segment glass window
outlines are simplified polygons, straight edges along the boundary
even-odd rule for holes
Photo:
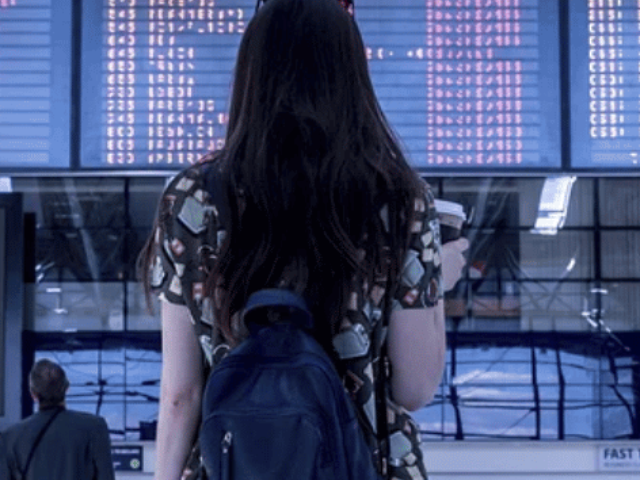
[[[603,178],[599,180],[599,187],[600,213],[599,218],[601,226],[614,226],[619,227],[640,226],[640,178]]]
[[[546,280],[553,279],[559,282],[568,279],[584,279],[588,280],[592,278],[594,265],[593,233],[588,231],[562,230],[556,235],[542,235],[531,233],[527,231],[520,234],[518,240],[518,258],[514,260],[515,268],[518,278],[524,280]]]
[[[35,296],[35,306],[32,322],[27,323],[28,328],[38,331],[120,331],[124,329],[123,289],[124,285],[120,282],[48,282],[44,281],[36,285]]]
[[[79,336],[67,344],[67,350],[52,349],[48,346],[36,348],[35,359],[50,358],[60,364],[65,370],[70,382],[67,398],[68,408],[100,415],[105,418],[109,426],[112,440],[132,440],[149,439],[155,435],[154,426],[157,419],[161,360],[159,336],[153,341],[119,340],[103,341],[98,339],[84,340]]]
[[[585,333],[527,333],[501,334],[473,332],[449,335],[449,351],[444,379],[436,401],[414,414],[425,439],[451,438],[462,439],[566,439],[573,438],[596,439],[635,438],[637,434],[637,401],[638,353],[632,337]]]
[[[462,203],[470,218],[464,234],[469,239],[468,262],[461,281],[445,297],[449,346],[446,373],[434,402],[414,415],[426,439],[594,439],[639,438],[638,418],[640,337],[640,178],[580,178],[574,183],[564,226],[554,235],[533,234],[544,178],[475,177],[437,178],[429,180],[437,197]],[[14,189],[23,193],[24,210],[35,215],[37,225],[35,243],[36,281],[27,288],[26,327],[41,339],[36,355],[56,355],[73,377],[69,400],[74,407],[106,416],[114,439],[150,438],[155,428],[160,372],[159,303],[154,297],[150,312],[135,270],[137,256],[151,230],[157,204],[167,179],[160,177],[125,177],[15,178]]]
[[[602,276],[607,279],[636,279],[640,278],[640,255],[638,255],[640,244],[640,231],[636,230],[619,230],[615,231],[601,231]]]
[[[602,282],[601,297],[602,312],[601,315],[603,330],[608,328],[611,332],[634,331],[640,331],[640,282],[636,281],[625,282],[621,281],[615,282]]]

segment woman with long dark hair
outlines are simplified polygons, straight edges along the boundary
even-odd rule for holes
[[[180,173],[166,189],[160,203],[154,231],[140,257],[145,287],[161,296],[163,359],[157,449],[156,480],[179,479],[197,431],[205,370],[216,365],[246,334],[239,314],[250,293],[268,287],[289,288],[305,296],[316,321],[315,337],[330,352],[361,415],[363,430],[376,450],[375,385],[386,361],[375,357],[371,334],[377,322],[388,322],[388,333],[384,338],[390,369],[388,404],[389,478],[426,478],[419,443],[419,434],[407,411],[419,409],[431,400],[442,375],[445,347],[439,231],[431,191],[409,166],[380,108],[370,80],[364,46],[355,21],[337,0],[269,0],[256,11],[243,36],[237,60],[225,147]]]

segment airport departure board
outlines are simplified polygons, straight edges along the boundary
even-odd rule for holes
[[[554,172],[572,170],[637,170],[640,139],[640,5],[637,0],[355,0],[355,16],[366,45],[372,79],[381,104],[416,170],[432,173],[453,171]],[[255,0],[0,0],[0,169],[69,168],[75,170],[153,171],[184,168],[209,151],[223,147],[234,63],[240,39],[255,10]]]
[[[569,31],[570,35],[571,149],[572,166],[579,168],[615,169],[626,168],[640,168],[640,3],[636,0],[587,0],[589,1],[569,1],[571,27]]]
[[[220,148],[223,144],[234,61],[241,36],[255,6],[254,1],[174,0],[101,0],[86,6],[83,13],[83,25],[93,25],[93,30],[86,29],[83,38],[83,72],[82,123],[88,130],[83,136],[81,162],[84,167],[111,167],[140,169],[180,168],[196,161],[206,152]]]
[[[373,81],[383,108],[404,143],[412,163],[419,169],[446,167],[529,167],[546,169],[560,167],[559,82],[557,3],[535,0],[361,0],[356,3],[356,17],[367,47]],[[204,152],[222,147],[227,117],[227,104],[235,55],[241,35],[254,10],[256,1],[170,0],[105,0],[101,6],[88,7],[84,14],[84,24],[100,25],[101,36],[95,35],[97,29],[87,30],[84,39],[83,77],[92,79],[83,89],[83,127],[91,129],[83,137],[82,166],[97,167],[158,168],[179,167],[197,160]]]
[[[23,168],[70,168],[71,62],[71,4],[69,0],[0,0],[0,168],[12,167]]]

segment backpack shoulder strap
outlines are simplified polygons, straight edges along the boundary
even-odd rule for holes
[[[51,416],[46,423],[42,429],[41,429],[32,446],[28,456],[24,468],[20,471],[22,478],[26,479],[26,475],[36,450],[46,432],[55,419],[63,410],[63,408],[58,408]]]

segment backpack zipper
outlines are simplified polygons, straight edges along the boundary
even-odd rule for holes
[[[221,480],[231,480],[230,471],[230,451],[233,437],[232,433],[228,431],[224,436],[221,443],[222,450],[221,461]]]

